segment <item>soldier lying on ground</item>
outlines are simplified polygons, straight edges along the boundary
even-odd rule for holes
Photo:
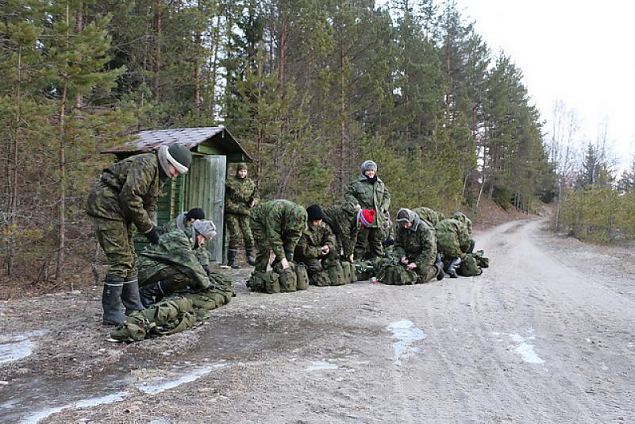
[[[293,261],[293,252],[306,227],[307,213],[303,207],[288,200],[271,200],[258,205],[252,210],[250,223],[256,244],[257,252],[254,270],[263,273],[267,271],[272,249],[275,256],[274,264],[279,263],[282,269],[289,269],[289,261]]]
[[[168,233],[161,235],[158,244],[149,246],[139,254],[139,279],[141,286],[140,293],[142,302],[146,307],[160,300],[168,294],[187,289],[206,289],[211,285],[207,272],[199,260],[196,250],[203,247],[207,241],[212,239],[216,234],[215,226],[211,220],[197,220],[192,224],[193,232],[191,236],[179,228]]]
[[[434,276],[438,281],[444,278],[443,264],[437,253],[437,241],[435,231],[431,224],[419,217],[416,213],[409,209],[403,208],[398,211],[396,219],[397,225],[395,245],[395,252],[401,263],[405,265],[408,270],[416,272],[420,283],[424,283],[430,281]]]
[[[192,160],[191,152],[184,145],[174,144],[170,146],[162,146],[155,152],[135,155],[118,162],[103,171],[97,184],[88,195],[86,211],[93,221],[97,238],[107,258],[109,267],[105,279],[102,297],[103,323],[107,325],[116,325],[125,319],[124,310],[127,315],[144,307],[140,303],[132,228],[132,224],[154,244],[158,243],[158,234],[155,226],[156,218],[156,203],[165,182],[187,172]]]

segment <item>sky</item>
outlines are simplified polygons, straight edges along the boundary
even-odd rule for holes
[[[524,84],[546,123],[543,131],[550,132],[555,102],[559,100],[576,113],[580,126],[577,138],[581,150],[589,142],[596,142],[605,127],[611,156],[616,159],[616,171],[629,169],[635,155],[635,29],[631,2],[627,0],[592,1],[588,0],[456,0],[458,8],[465,20],[474,22],[476,32],[481,35],[494,54],[504,51],[524,74]]]

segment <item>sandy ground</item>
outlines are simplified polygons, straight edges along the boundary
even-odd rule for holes
[[[624,423],[635,421],[635,260],[627,248],[600,248],[548,234],[539,220],[513,221],[476,234],[477,248],[484,248],[492,264],[480,277],[450,279],[423,285],[397,287],[365,282],[280,295],[250,294],[243,284],[248,271],[233,271],[238,294],[230,304],[215,311],[207,323],[184,333],[125,345],[106,342],[108,330],[100,325],[100,290],[66,293],[0,303],[0,422],[104,422],[165,424],[186,422],[277,423]]]

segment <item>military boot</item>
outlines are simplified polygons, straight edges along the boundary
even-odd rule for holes
[[[146,286],[144,286],[139,289],[139,293],[141,302],[145,308],[147,308],[156,303],[162,300],[166,293],[165,292],[162,286],[162,280],[157,282]]]
[[[104,284],[102,297],[103,317],[103,325],[117,325],[125,320],[124,309],[121,297],[124,283],[124,279],[120,277],[108,276],[107,275]]]
[[[437,281],[439,281],[443,279],[445,275],[443,264],[441,257],[442,256],[438,254],[434,265],[437,271],[436,277]]]
[[[228,249],[227,256],[227,265],[233,269],[238,269],[239,267],[236,261],[237,251],[237,249]]]
[[[458,257],[454,257],[456,258],[451,259],[447,266],[446,265],[445,272],[452,278],[458,278],[457,270],[460,265],[461,261],[462,260]]]
[[[250,266],[254,266],[255,264],[255,257],[254,248],[252,247],[250,248],[246,248],[246,255],[247,261]]]
[[[143,310],[144,308],[140,298],[138,283],[138,277],[129,277],[124,280],[122,294],[122,301],[125,308],[125,314],[128,315],[136,311]]]

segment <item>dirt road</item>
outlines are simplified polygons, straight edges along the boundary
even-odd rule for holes
[[[511,222],[476,235],[477,247],[484,249],[492,264],[481,277],[449,279],[424,285],[396,287],[365,282],[280,295],[249,294],[244,285],[245,271],[236,273],[238,297],[214,313],[209,323],[184,333],[128,345],[105,342],[107,331],[99,325],[99,290],[0,303],[2,330],[0,341],[0,422],[77,422],[176,423],[189,422],[268,423],[635,423],[635,267],[632,253],[626,249],[590,247],[576,241],[555,237],[544,231],[540,220]]]

